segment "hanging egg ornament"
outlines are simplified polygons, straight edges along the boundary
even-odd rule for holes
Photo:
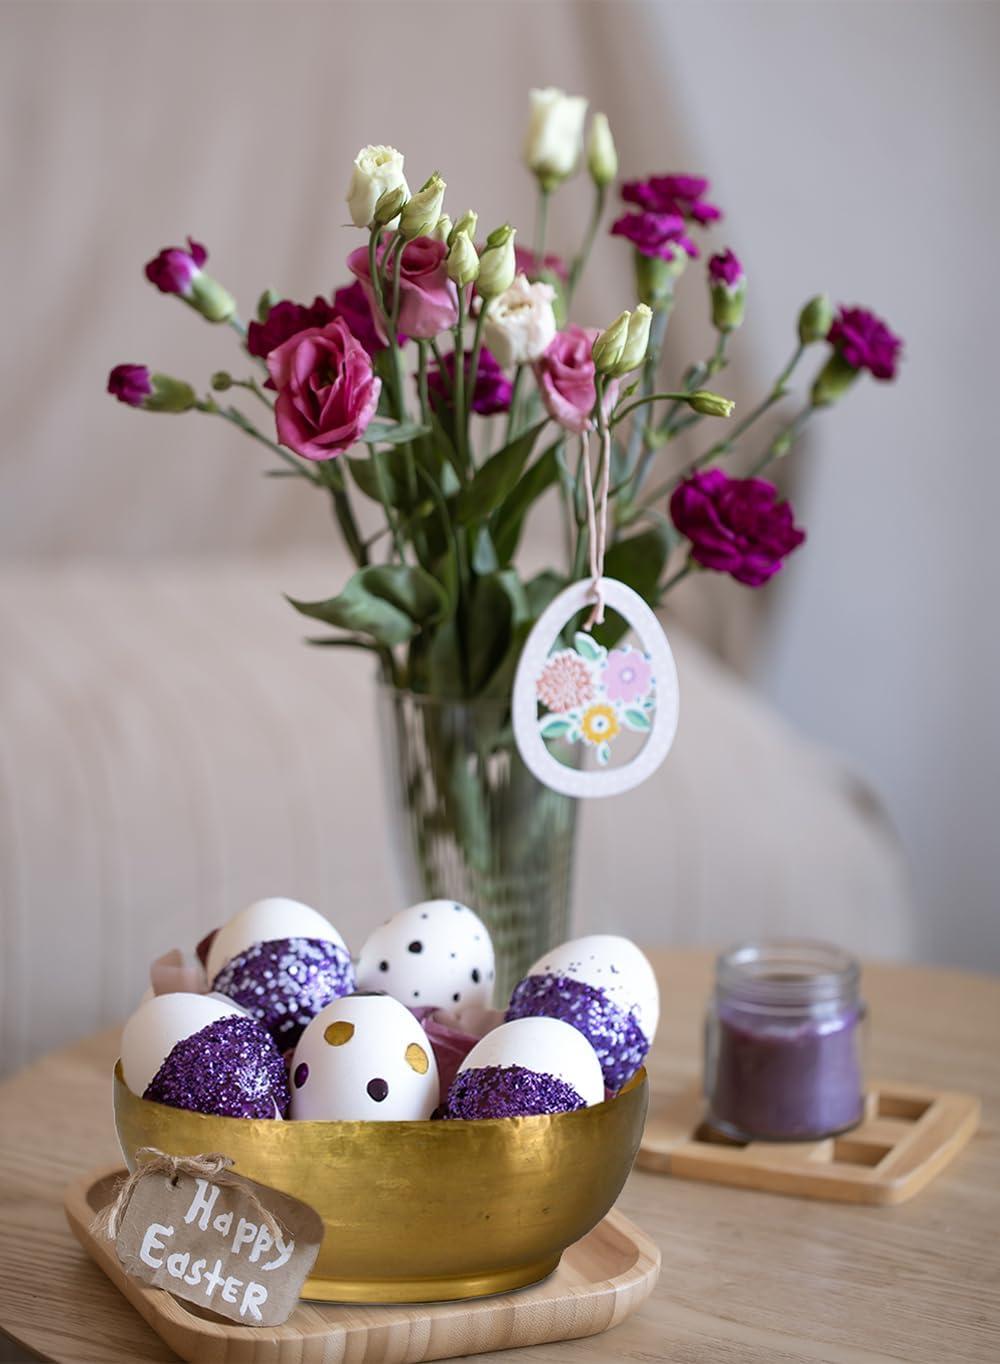
[[[512,993],[506,1016],[508,1020],[547,1017],[568,1022],[586,1037],[599,1058],[608,1090],[617,1091],[643,1063],[654,1038],[659,1018],[659,992],[653,968],[639,948],[626,937],[600,934],[583,937],[558,946],[539,959]]]
[[[442,1117],[468,1120],[531,1116],[575,1110],[602,1102],[606,1094],[600,1063],[586,1038],[572,1026],[556,1019],[538,1017],[505,1022],[490,1032],[469,1052],[450,1087],[443,1106]]]
[[[308,1022],[331,1000],[353,991],[355,982],[350,954],[339,932],[318,911],[291,899],[276,897],[257,901],[228,921],[210,940],[206,960],[206,973],[210,988],[244,1007],[269,1030],[282,1050],[294,1046]]]
[[[401,911],[375,930],[362,945],[357,974],[360,989],[385,991],[409,1007],[434,1007],[447,1009],[453,1017],[460,1018],[463,1010],[488,1008],[492,999],[495,965],[493,944],[485,924],[472,910],[457,901],[441,899],[418,903]]]
[[[220,997],[183,993],[155,996],[142,1003],[125,1024],[121,1046],[121,1069],[129,1090],[143,1098],[173,1107],[219,1116],[264,1119],[284,1117],[288,1110],[289,1094],[285,1064],[270,1034],[244,1010]]]
[[[431,1043],[414,1015],[392,996],[374,993],[359,993],[332,1001],[315,1017],[302,1034],[291,1062],[291,1115],[294,1119],[395,1121],[428,1119],[440,1101],[438,1071]]]
[[[538,780],[558,793],[578,798],[616,796],[649,778],[665,758],[675,738],[679,709],[677,672],[670,646],[655,614],[635,591],[616,579],[576,582],[559,594],[541,615],[526,640],[516,671],[511,705],[514,737],[524,763]],[[576,632],[572,650],[558,644],[567,625],[598,597],[633,629],[641,647],[605,648],[586,631]],[[584,770],[563,763],[547,749],[547,741],[556,739],[596,755],[597,769]],[[627,732],[646,735],[645,743],[636,755],[619,767],[609,766],[616,740]],[[546,712],[538,716],[539,702]]]

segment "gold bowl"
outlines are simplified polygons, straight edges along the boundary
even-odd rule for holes
[[[131,1170],[137,1149],[148,1145],[175,1155],[221,1152],[233,1158],[235,1171],[309,1203],[324,1219],[325,1237],[302,1296],[323,1301],[382,1303],[472,1298],[503,1292],[539,1281],[555,1269],[564,1250],[591,1230],[613,1206],[627,1178],[640,1143],[647,1104],[647,1074],[641,1069],[616,1097],[589,1108],[547,1116],[471,1121],[270,1121],[208,1116],[138,1098],[125,1084],[119,1062],[113,1081],[118,1140]]]

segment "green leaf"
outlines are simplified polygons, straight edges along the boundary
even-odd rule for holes
[[[379,421],[372,421],[361,435],[360,440],[367,444],[383,444],[397,445],[409,443],[421,436],[429,433],[430,428],[419,423],[409,422],[386,423]]]
[[[525,594],[527,598],[529,614],[532,621],[536,620],[554,599],[567,585],[565,577],[553,570],[543,570],[525,584]]]
[[[476,532],[472,558],[472,566],[477,575],[484,576],[497,571],[499,567],[497,552],[491,536],[486,526],[480,526]]]
[[[629,708],[624,711],[623,720],[626,726],[630,729],[637,732],[648,732],[651,728],[651,721],[645,711],[637,708]]]
[[[562,716],[556,715],[545,718],[538,728],[542,738],[550,739],[569,735],[573,728],[572,722]]]
[[[532,504],[559,478],[559,464],[555,453],[562,444],[561,438],[543,453],[522,476],[500,506],[494,517],[493,535],[498,557],[501,563],[509,563],[517,549],[526,515]]]
[[[367,497],[381,504],[382,496],[375,459],[381,460],[386,496],[390,506],[394,508],[409,508],[419,499],[420,494],[414,497],[407,473],[407,453],[399,449],[392,449],[369,457],[347,457],[347,464],[352,477],[359,490]]]
[[[597,762],[603,766],[608,764],[610,759],[611,754],[610,747],[606,742],[597,747]]]
[[[600,662],[606,655],[606,650],[599,645],[590,634],[580,631],[574,635],[574,646],[577,653],[588,662]]]
[[[442,619],[448,611],[448,597],[438,581],[423,569],[404,565],[367,566],[357,572],[338,596],[319,602],[303,602],[288,598],[295,609],[306,616],[336,627],[369,635],[379,643],[388,646],[406,643],[425,627]]]
[[[466,523],[484,519],[493,513],[513,490],[520,477],[538,435],[545,424],[544,420],[528,430],[487,460],[476,473],[471,481],[457,496],[456,503],[459,520]]]

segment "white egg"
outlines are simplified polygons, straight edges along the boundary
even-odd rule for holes
[[[305,904],[282,897],[272,897],[255,902],[233,917],[215,934],[208,951],[206,963],[206,974],[210,985],[227,963],[258,943],[293,938],[304,938],[331,942],[348,951],[341,936],[325,917]]]
[[[561,976],[584,984],[601,991],[626,1014],[632,1014],[650,1044],[655,1036],[659,1018],[659,991],[653,968],[644,954],[631,940],[617,935],[598,934],[583,937],[561,944],[538,959],[526,974],[530,976]]]
[[[470,909],[455,901],[439,899],[420,903],[398,913],[371,934],[362,947],[357,970],[358,989],[386,991],[408,1006],[433,1006],[448,1009],[459,1017],[463,1008],[485,1009],[491,1005],[495,967],[494,951],[490,936],[481,919]]]
[[[578,1030],[561,1020],[544,1017],[531,1017],[504,1023],[490,1032],[475,1045],[460,1066],[459,1072],[496,1067],[518,1066],[538,1074],[551,1075],[572,1087],[588,1106],[603,1102],[605,1095],[604,1080],[600,1063],[591,1045]]]
[[[326,1005],[307,1026],[298,1043],[292,1061],[292,1119],[393,1121],[428,1119],[440,1100],[437,1066],[431,1044],[414,1015],[394,997],[381,994],[356,994],[339,998]]]
[[[121,1042],[121,1063],[125,1082],[134,1094],[142,1095],[176,1045],[221,1018],[244,1015],[244,1011],[220,997],[177,992],[153,997],[143,1002],[126,1023]]]

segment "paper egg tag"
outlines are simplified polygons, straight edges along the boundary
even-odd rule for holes
[[[575,583],[556,597],[537,621],[526,641],[516,673],[512,701],[514,737],[525,765],[541,782],[557,792],[581,799],[621,794],[647,779],[665,759],[675,737],[679,708],[677,671],[670,646],[655,614],[636,592],[616,579],[601,578],[600,587],[605,604],[620,614],[636,635],[641,647],[622,646],[607,651],[585,632],[577,633],[572,648],[554,647],[567,622],[594,601],[594,585],[589,579]],[[559,738],[595,751],[599,768],[588,771],[566,766],[550,753],[545,740]],[[649,734],[640,752],[620,767],[608,767],[615,739],[627,732]],[[539,702],[546,712],[538,716]]]
[[[297,1305],[302,1287],[315,1261],[325,1231],[320,1216],[306,1204],[276,1190],[228,1172],[217,1179],[184,1172],[182,1160],[174,1171],[158,1169],[136,1179],[116,1233],[115,1247],[125,1272],[133,1277],[244,1326],[275,1326],[285,1321]]]

